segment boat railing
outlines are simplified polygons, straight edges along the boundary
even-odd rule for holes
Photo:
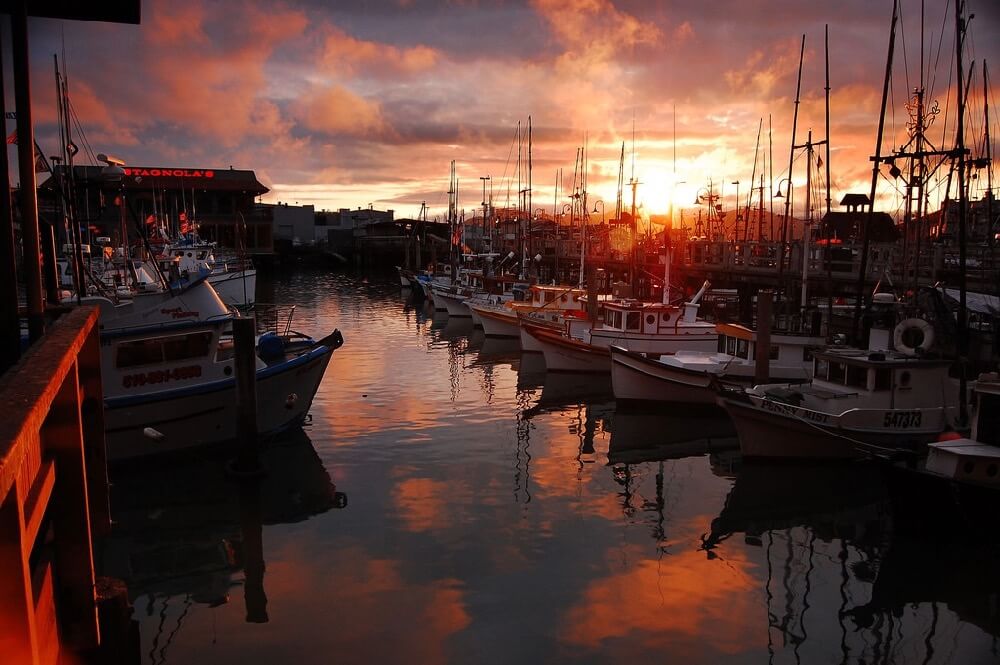
[[[255,302],[254,311],[256,319],[257,333],[276,332],[286,335],[291,332],[296,307],[295,305]]]

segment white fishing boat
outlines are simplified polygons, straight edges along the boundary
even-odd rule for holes
[[[552,371],[611,372],[611,363],[609,347],[613,344],[638,353],[659,355],[675,353],[680,350],[711,351],[716,348],[718,336],[714,325],[697,318],[698,301],[708,286],[707,281],[696,296],[682,306],[625,299],[604,301],[602,305],[603,319],[593,324],[583,319],[567,319],[562,334],[546,328],[531,326],[525,328],[544,353],[547,369]]]
[[[957,424],[959,413],[959,391],[957,381],[949,377],[950,360],[923,355],[933,338],[925,335],[914,353],[888,349],[888,335],[873,329],[872,340],[880,340],[868,349],[830,349],[814,353],[812,381],[802,384],[768,384],[722,392],[719,401],[736,423],[744,457],[816,458],[847,459],[900,450],[917,450]],[[910,329],[922,331],[927,322],[910,318],[895,327],[895,340],[908,339]]]
[[[632,351],[616,345],[610,347],[612,379],[616,400],[671,402],[716,405],[717,381],[748,386],[754,381],[756,366],[757,332],[738,324],[717,324],[718,344],[716,352],[681,350],[671,355],[653,356]],[[783,383],[801,383],[809,380],[812,367],[812,352],[825,346],[825,339],[821,337],[771,332],[770,337],[768,376],[771,381]]]
[[[248,261],[235,258],[224,261],[218,261],[215,255],[216,244],[197,241],[191,244],[178,243],[166,246],[159,258],[161,272],[165,275],[174,274],[173,269],[182,278],[189,278],[204,274],[208,275],[208,280],[225,304],[243,308],[250,308],[255,304],[256,271]]]
[[[236,385],[233,363],[233,345],[227,329],[233,318],[212,287],[203,278],[184,291],[153,305],[138,308],[95,297],[87,300],[101,306],[102,375],[104,386],[106,438],[109,460],[122,460],[232,441],[236,436]],[[257,347],[256,378],[259,434],[269,435],[302,423],[333,353],[344,342],[338,330],[318,341],[286,328],[260,336]]]
[[[521,338],[520,317],[532,317],[540,321],[563,322],[563,312],[569,310],[582,311],[581,297],[585,294],[584,290],[571,287],[551,285],[537,285],[532,285],[520,300],[516,298],[507,302],[490,302],[472,303],[468,306],[481,318],[484,334],[489,337]]]

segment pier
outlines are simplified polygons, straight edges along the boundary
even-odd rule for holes
[[[0,596],[4,599],[0,607],[0,652],[5,662],[43,664],[60,662],[66,652],[94,651],[101,642],[92,538],[110,531],[107,476],[106,472],[97,308],[80,307],[57,320],[43,339],[33,345],[17,364],[0,377],[0,400],[10,409],[0,425],[0,570]]]

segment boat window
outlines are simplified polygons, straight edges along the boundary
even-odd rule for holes
[[[197,259],[199,260],[204,260],[206,256],[206,252],[202,251],[197,253]]]
[[[206,331],[163,339],[164,351],[164,361],[169,362],[204,356],[208,354],[212,339],[212,332]]]
[[[206,331],[195,333],[131,341],[119,344],[117,348],[116,367],[124,368],[169,362],[204,356],[208,353],[212,339],[212,332]]]
[[[846,373],[846,368],[843,363],[831,362],[829,366],[829,380],[832,382],[843,383]]]
[[[609,326],[613,326],[613,316],[614,312],[610,310],[605,310],[604,314],[605,324]]]
[[[622,312],[616,310],[613,314],[613,327],[617,329],[622,329]]]
[[[552,302],[555,298],[555,294],[552,292],[547,291],[546,293],[545,291],[545,302],[547,303]]]
[[[736,354],[738,358],[748,359],[748,351],[749,345],[748,340],[743,339],[739,339],[737,343],[737,350]]]
[[[646,323],[651,326],[655,324],[656,320],[656,316],[652,314],[648,314],[646,317]]]
[[[891,389],[891,370],[887,368],[879,368],[875,370],[875,384],[874,388],[876,391],[887,390]]]
[[[820,379],[827,379],[829,370],[829,363],[825,360],[818,358],[814,360],[814,365],[813,376]]]
[[[163,362],[163,348],[161,339],[151,339],[120,343],[118,347],[116,366],[122,368],[159,363]]]
[[[633,312],[631,311],[626,313],[626,330],[638,330],[641,325],[641,312]]]
[[[736,355],[736,338],[732,337],[728,337],[727,340],[726,353],[729,355]]]
[[[568,299],[568,295],[564,293],[560,296],[560,301],[565,303]]]
[[[726,353],[726,344],[727,336],[723,335],[718,335],[717,350],[720,353]]]
[[[662,319],[664,323],[668,323],[669,322],[671,317],[669,312],[664,312],[662,315]]]
[[[813,347],[805,346],[802,350],[803,355],[802,360],[807,362],[813,359],[813,353],[814,349]]]
[[[858,388],[867,389],[868,385],[867,380],[868,376],[868,372],[866,368],[853,365],[848,365],[846,383],[849,386]]]
[[[776,360],[779,358],[780,350],[777,345],[771,345],[769,351],[769,360]]]

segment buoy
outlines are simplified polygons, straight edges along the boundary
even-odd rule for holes
[[[147,427],[143,429],[143,435],[155,441],[161,441],[166,437],[163,433],[151,427]]]
[[[895,327],[893,340],[895,349],[905,354],[910,355],[927,352],[932,346],[934,342],[934,329],[926,320],[918,318],[909,318],[901,322]]]

